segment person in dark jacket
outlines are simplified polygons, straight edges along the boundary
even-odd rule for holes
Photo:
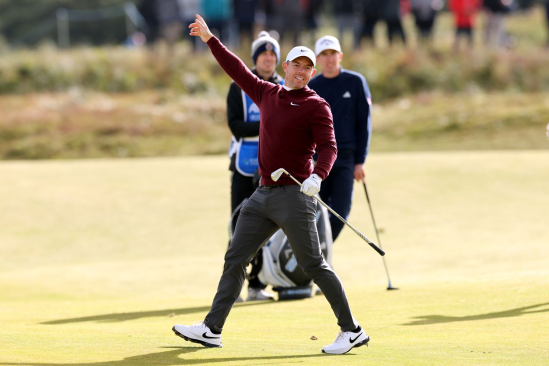
[[[384,6],[383,16],[385,21],[387,25],[388,39],[390,44],[393,44],[395,38],[400,38],[403,44],[406,44],[406,36],[402,25],[401,8],[400,0],[384,0],[385,8]]]
[[[303,29],[307,7],[307,1],[303,0],[275,0],[272,2],[273,18],[272,22],[268,21],[278,33],[280,43],[282,43],[288,39],[288,34],[292,34],[294,43],[301,43],[301,33]]]
[[[275,11],[275,3],[274,5],[275,0],[258,0],[258,8],[259,12],[264,16],[264,19],[259,19],[257,20],[265,24],[265,29],[267,29],[271,32],[276,29],[278,22],[276,18]],[[278,36],[274,38],[278,38]]]
[[[329,103],[333,114],[335,135],[338,148],[338,156],[330,174],[324,181],[320,191],[320,197],[325,202],[336,212],[341,216],[347,219],[351,209],[353,190],[353,179],[363,182],[365,177],[364,165],[368,151],[371,133],[371,115],[370,111],[371,95],[366,79],[361,74],[341,68],[340,64],[343,56],[338,39],[332,36],[324,36],[317,40],[315,47],[315,53],[322,72],[309,82],[309,87]],[[330,221],[334,243],[343,228],[344,223],[335,216],[330,213]]]
[[[322,9],[324,0],[308,0],[308,3],[306,7],[305,18],[305,27],[313,43],[316,38],[316,31],[319,25],[319,19]]]
[[[361,39],[365,38],[367,43],[375,47],[375,35],[374,33],[375,27],[378,22],[383,20],[384,0],[364,0],[363,3],[362,21],[361,32]]]
[[[362,10],[362,0],[336,0],[333,4],[333,9],[335,17],[338,34],[339,39],[343,42],[344,34],[347,29],[351,30],[353,37],[353,46],[356,50],[359,46],[360,38],[360,26]]]
[[[255,19],[257,8],[257,0],[233,0],[234,20],[236,24],[238,32],[237,38],[241,44],[245,37],[246,41],[252,42],[254,35],[254,31]]]
[[[159,23],[161,37],[167,42],[169,53],[173,55],[173,50],[177,41],[179,40],[183,27],[180,15],[179,3],[175,0],[156,0],[157,12]]]
[[[147,44],[152,44],[159,38],[160,32],[160,28],[157,9],[156,0],[143,0],[139,3],[138,10],[145,21],[146,29],[144,30]]]
[[[419,39],[422,43],[430,42],[432,39],[432,31],[438,11],[442,9],[444,5],[443,0],[411,0],[411,11],[414,17]]]
[[[233,135],[229,155],[231,160],[230,164],[231,176],[231,212],[233,213],[242,202],[253,194],[257,187],[254,177],[257,173],[258,167],[259,125],[260,117],[259,108],[242,90],[234,81],[230,87],[227,99],[227,114],[228,124]],[[280,60],[280,48],[278,42],[266,32],[261,32],[256,40],[252,43],[251,54],[254,64],[253,73],[263,80],[279,85],[283,80],[276,72],[276,67]],[[273,294],[266,291],[266,286],[262,284],[258,278],[262,263],[262,253],[261,249],[252,261],[252,269],[248,276],[249,285],[247,301],[274,299]]]

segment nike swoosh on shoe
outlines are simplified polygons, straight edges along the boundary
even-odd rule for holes
[[[350,338],[349,341],[351,344],[355,342],[362,334],[362,331],[357,337],[353,339],[354,338]]]
[[[207,332],[204,332],[202,336],[203,338],[210,339],[218,339],[221,337],[211,337],[207,336]]]

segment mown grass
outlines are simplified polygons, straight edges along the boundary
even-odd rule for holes
[[[373,338],[369,347],[359,348],[344,356],[321,355],[320,348],[333,340],[339,329],[324,297],[288,302],[236,304],[225,326],[222,350],[206,349],[183,341],[170,331],[174,323],[188,324],[205,316],[216,288],[227,243],[227,223],[229,215],[229,188],[225,157],[197,157],[150,159],[1,162],[0,221],[5,224],[0,232],[0,337],[2,365],[266,365],[273,364],[336,365],[545,365],[548,355],[548,238],[546,227],[549,161],[547,151],[492,152],[374,153],[367,162],[368,186],[393,282],[401,290],[389,292],[381,258],[346,228],[334,247],[334,266],[345,286],[355,316]],[[361,185],[356,185],[350,222],[371,238],[375,237]]]

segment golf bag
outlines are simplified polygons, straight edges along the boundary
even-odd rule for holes
[[[259,280],[266,285],[271,285],[274,291],[278,292],[278,299],[283,300],[307,298],[313,296],[313,290],[312,281],[303,271],[298,265],[297,261],[284,232],[280,229],[273,235],[263,247],[262,254],[262,266],[258,276]],[[317,202],[317,213],[316,218],[317,228],[321,249],[325,259],[331,266],[332,258],[332,236],[328,213],[327,209]],[[240,210],[248,200],[245,200],[234,210],[229,227],[229,233],[232,240]]]

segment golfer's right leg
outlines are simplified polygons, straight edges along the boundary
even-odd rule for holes
[[[225,265],[210,311],[203,322],[215,332],[221,332],[226,319],[241,291],[246,277],[246,268],[257,252],[278,229],[276,224],[266,217],[265,193],[258,188],[246,203],[240,212],[233,238],[225,256]]]
[[[234,303],[242,290],[246,275],[246,267],[266,241],[279,229],[274,222],[267,218],[266,201],[268,194],[266,190],[259,188],[253,194],[242,209],[236,226],[234,236],[225,256],[224,270],[211,308],[205,320],[205,324],[215,332],[221,332],[225,321]]]

